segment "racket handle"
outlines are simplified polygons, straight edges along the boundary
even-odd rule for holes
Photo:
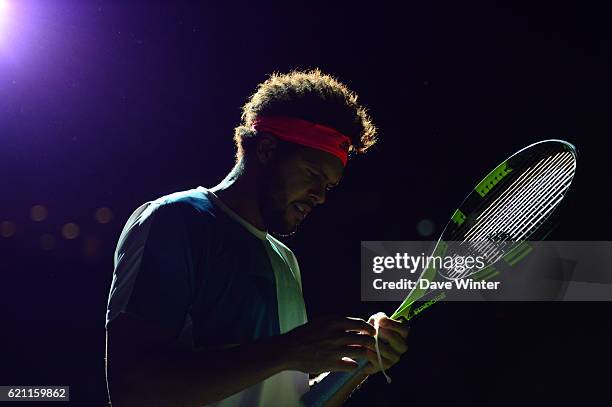
[[[346,384],[362,372],[368,363],[368,360],[364,359],[358,361],[358,367],[354,370],[350,372],[332,372],[317,384],[310,390],[302,396],[301,401],[305,407],[322,407]]]

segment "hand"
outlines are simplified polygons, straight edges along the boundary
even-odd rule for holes
[[[289,361],[288,369],[314,374],[330,371],[350,371],[357,368],[357,364],[353,359],[363,359],[373,352],[375,357],[375,328],[364,320],[357,318],[343,317],[345,318],[326,318],[312,321],[296,328],[282,336],[283,344],[288,353]]]
[[[407,324],[402,322],[396,321],[389,318],[383,313],[378,313],[373,315],[369,318],[368,322],[374,326],[378,325],[378,339],[382,362],[385,370],[389,369],[399,361],[401,357],[408,349],[407,340],[409,332],[409,328]],[[381,370],[375,350],[368,349],[368,357],[369,363],[364,370],[364,373],[371,374],[377,373]]]

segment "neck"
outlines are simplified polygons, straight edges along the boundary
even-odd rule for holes
[[[233,168],[221,182],[210,190],[216,194],[223,202],[227,206],[255,227],[261,230],[267,230],[262,217],[257,197],[257,190],[256,173],[246,171],[244,158],[233,167]]]

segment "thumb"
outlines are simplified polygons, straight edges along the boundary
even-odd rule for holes
[[[388,317],[387,316],[384,312],[379,312],[375,314],[374,314],[369,318],[368,323],[375,326],[377,321],[384,317]]]

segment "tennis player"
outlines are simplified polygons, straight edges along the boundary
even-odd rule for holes
[[[302,221],[326,201],[326,191],[339,183],[349,156],[363,153],[376,142],[376,129],[354,93],[334,78],[317,70],[273,75],[260,85],[243,108],[241,125],[235,129],[236,164],[222,182],[211,188],[201,187],[168,195],[140,206],[127,221],[116,248],[106,319],[107,385],[113,406],[294,406],[309,388],[309,376],[331,371],[349,371],[357,368],[354,359],[368,358],[368,368],[339,391],[330,404],[339,406],[368,375],[393,366],[407,349],[407,326],[378,313],[367,321],[357,318],[328,318],[307,322],[298,263],[291,250],[270,234],[291,235]],[[378,334],[383,365],[379,364],[375,349],[376,322],[380,326]]]

